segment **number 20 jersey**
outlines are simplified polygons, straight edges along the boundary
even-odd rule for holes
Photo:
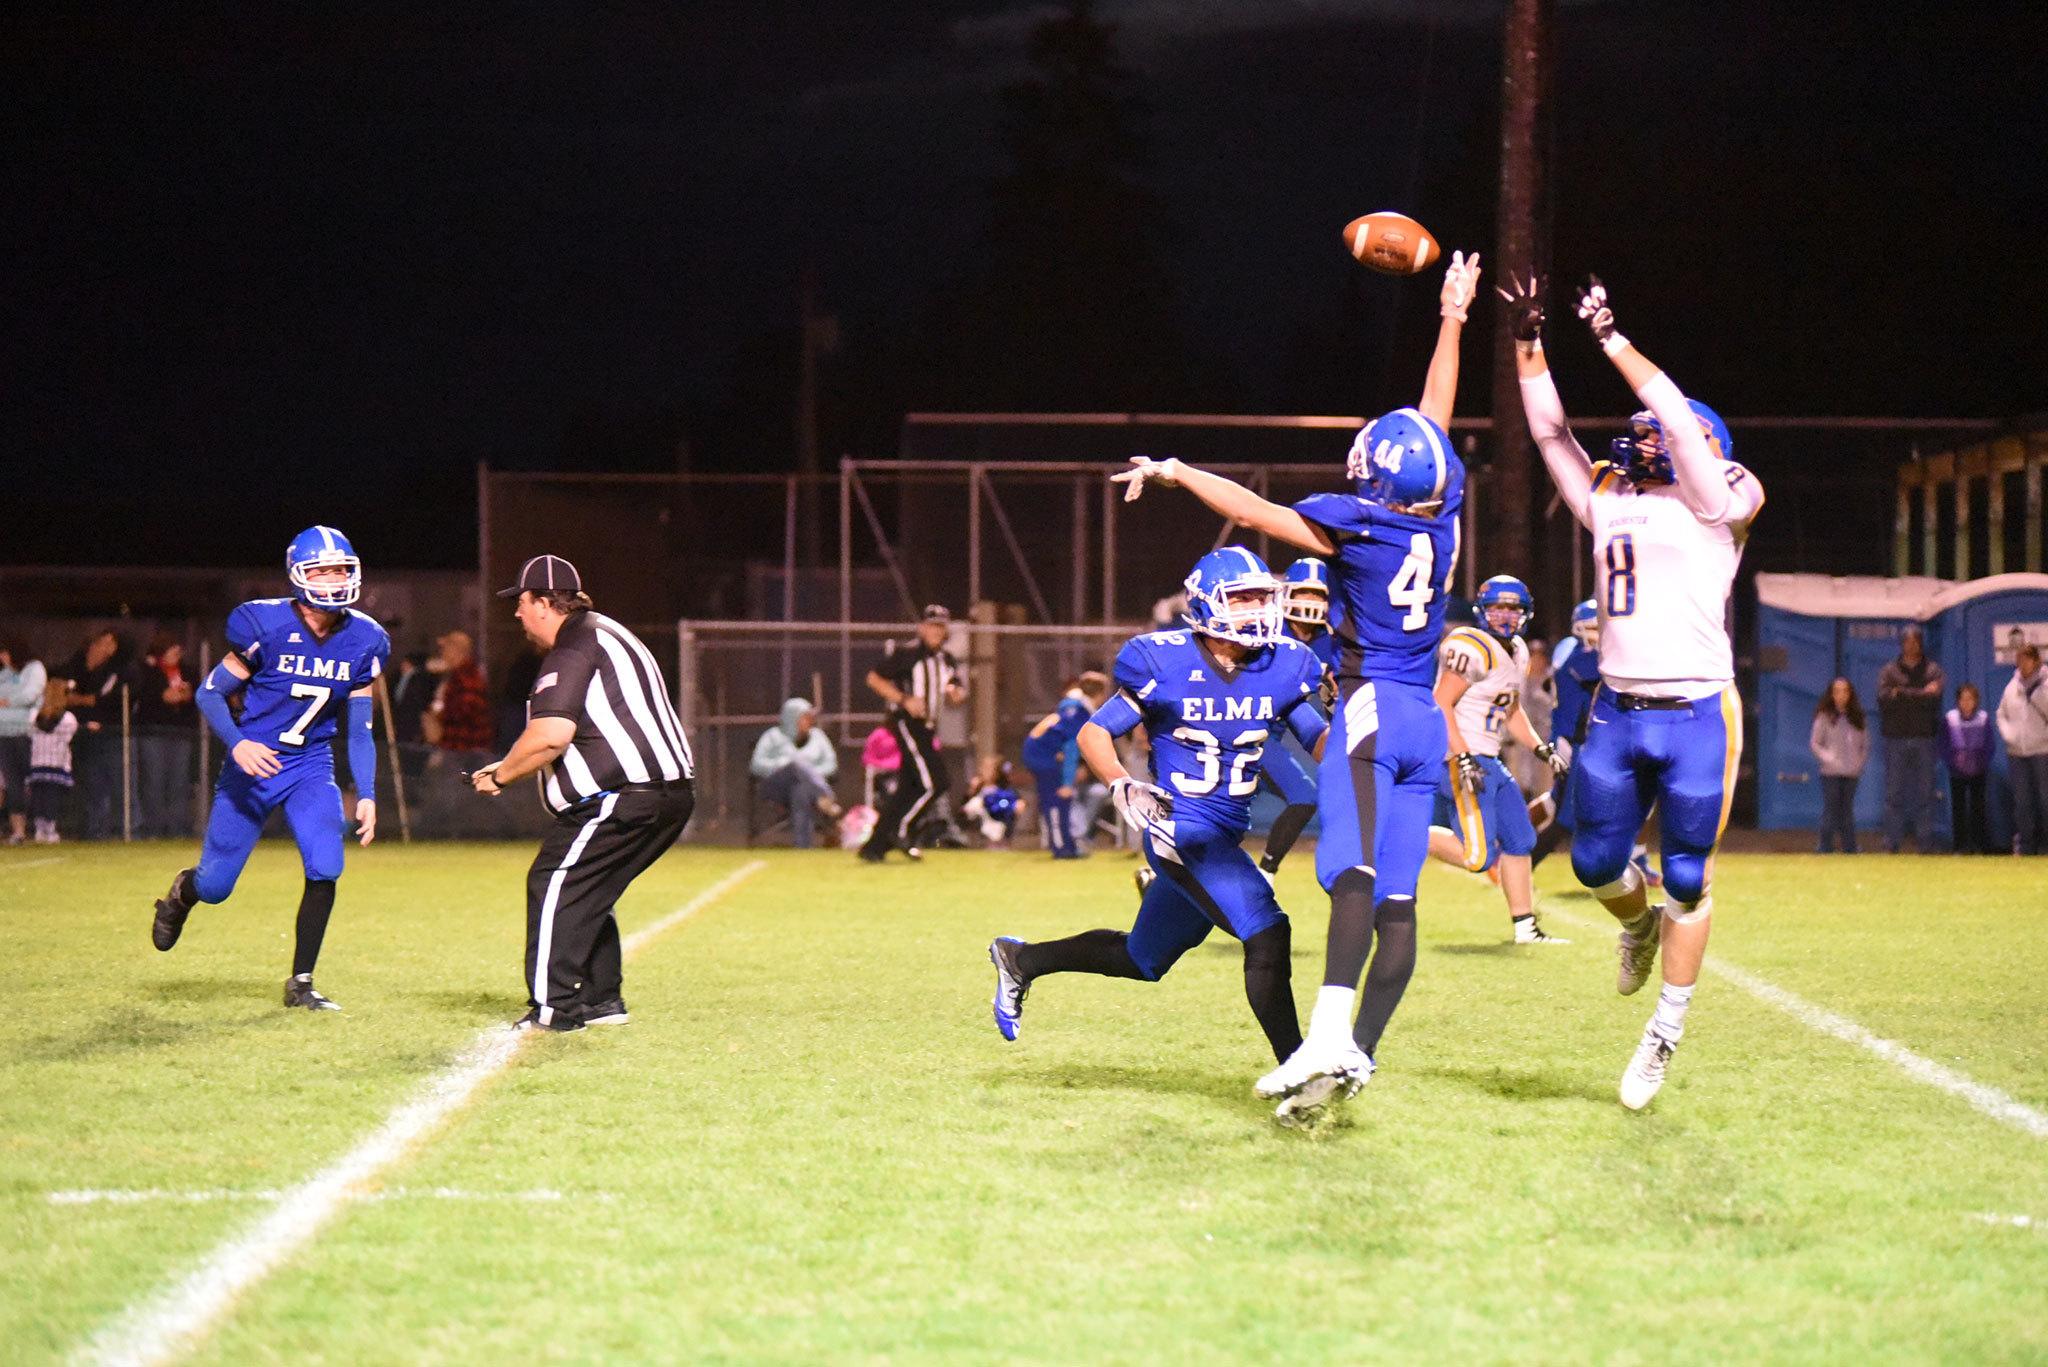
[[[287,765],[303,754],[331,763],[331,742],[350,693],[371,684],[382,673],[390,651],[388,634],[373,618],[349,608],[326,638],[316,637],[297,613],[290,598],[245,601],[228,616],[228,646],[250,671],[239,727],[245,737],[273,748]]]
[[[1436,677],[1436,651],[1442,635],[1447,593],[1458,552],[1462,486],[1461,478],[1449,488],[1439,515],[1428,517],[1396,511],[1354,494],[1328,493],[1313,495],[1292,505],[1295,511],[1328,534],[1336,549],[1330,563],[1332,629],[1339,642],[1339,688],[1362,678],[1432,687]]]
[[[1674,484],[1636,486],[1611,462],[1594,463],[1587,519],[1593,540],[1600,628],[1600,670],[1603,681],[1615,691],[1693,699],[1714,693],[1733,680],[1733,660],[1725,613],[1749,525],[1765,501],[1757,479],[1743,467],[1729,461],[1725,467],[1731,495],[1723,518],[1708,524],[1691,510]]]
[[[1220,675],[1215,660],[1189,631],[1160,631],[1134,637],[1119,652],[1112,672],[1119,690],[1092,718],[1113,735],[1122,735],[1143,721],[1151,744],[1154,781],[1173,798],[1175,824],[1191,820],[1240,833],[1249,826],[1251,797],[1257,789],[1266,746],[1278,743],[1277,731],[1283,724],[1311,752],[1328,724],[1315,703],[1324,669],[1308,646],[1287,638],[1255,650],[1229,676]]]

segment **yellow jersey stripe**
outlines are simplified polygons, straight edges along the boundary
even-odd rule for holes
[[[1485,634],[1472,627],[1460,626],[1448,633],[1450,638],[1476,645],[1482,653],[1486,666],[1489,671],[1497,667],[1494,644]]]

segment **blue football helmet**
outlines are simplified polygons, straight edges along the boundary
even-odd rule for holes
[[[1590,650],[1598,650],[1600,632],[1598,610],[1595,599],[1587,599],[1575,606],[1572,613],[1570,627],[1571,634],[1581,645]]]
[[[1242,546],[1227,546],[1201,557],[1183,583],[1188,605],[1185,620],[1197,633],[1258,647],[1281,639],[1282,631],[1279,585],[1258,555]]]
[[[335,528],[317,525],[303,531],[290,542],[286,556],[287,575],[295,598],[311,607],[331,611],[351,606],[360,598],[362,583],[362,568],[349,540]],[[346,570],[346,579],[339,583],[315,584],[309,577],[309,570],[339,565]]]
[[[1448,490],[1459,481],[1459,461],[1443,428],[1414,408],[1400,408],[1375,418],[1356,434],[1347,458],[1347,476],[1356,483],[1358,495],[1381,504],[1426,514],[1440,506]]]
[[[1474,617],[1481,627],[1500,640],[1510,640],[1521,632],[1533,611],[1533,595],[1524,582],[1510,575],[1496,575],[1482,582],[1474,604]]]
[[[1653,413],[1646,409],[1632,416],[1632,435],[1614,438],[1611,447],[1614,459],[1623,466],[1632,483],[1673,483],[1675,478],[1661,427]],[[1688,404],[1699,423],[1711,452],[1722,461],[1733,461],[1732,435],[1724,422],[1714,410],[1700,401],[1688,399]]]
[[[1321,627],[1328,624],[1330,595],[1327,565],[1321,558],[1304,557],[1295,561],[1288,569],[1282,582],[1281,609],[1285,621],[1306,626]]]

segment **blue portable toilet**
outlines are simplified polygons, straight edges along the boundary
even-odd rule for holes
[[[1922,627],[1927,652],[1948,675],[1942,709],[1953,705],[1956,686],[1967,680],[1978,685],[1985,709],[1992,712],[2013,669],[2010,641],[2015,628],[2027,639],[2048,640],[2048,574],[2008,574],[1962,583],[1933,579],[1760,574],[1757,646],[1759,825],[1765,829],[1814,828],[1820,816],[1818,768],[1808,746],[1812,717],[1822,693],[1837,674],[1852,680],[1871,720],[1871,755],[1856,796],[1858,828],[1880,827],[1884,810],[1884,761],[1876,694],[1877,673],[1897,655],[1900,635],[1909,624]],[[1994,843],[2009,838],[2010,822],[2002,744],[1995,744],[1988,807]],[[1946,803],[1939,808],[1938,835],[1948,838]]]

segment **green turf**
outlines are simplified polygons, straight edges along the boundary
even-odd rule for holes
[[[725,898],[628,960],[629,1028],[537,1039],[458,1116],[382,1179],[392,1199],[357,1203],[241,1302],[198,1350],[199,1361],[1210,1360],[1870,1361],[2043,1361],[2048,1348],[2048,1145],[1708,977],[1664,1095],[1640,1116],[1620,1110],[1613,1089],[1650,1004],[1614,995],[1611,937],[1561,925],[1570,948],[1511,949],[1496,892],[1453,872],[1428,875],[1420,968],[1372,1084],[1339,1127],[1310,1137],[1278,1130],[1248,1088],[1270,1061],[1244,1003],[1234,944],[1199,948],[1161,985],[1062,977],[1037,984],[1021,1042],[1006,1046],[989,1025],[987,939],[1126,924],[1133,902],[1125,857],[1059,865],[1032,855],[952,854],[871,870],[838,853],[780,854]],[[518,1014],[524,849],[384,846],[353,858],[319,979],[344,1015],[287,1014],[279,1007],[298,873],[288,848],[266,844],[230,906],[202,910],[172,955],[147,947],[148,905],[185,854],[178,846],[0,852],[0,1211],[0,1358],[53,1361],[263,1213],[261,1202],[53,1206],[47,1193],[72,1189],[257,1190],[290,1186],[343,1153],[486,1026]],[[2047,902],[2036,868],[2012,861],[1758,856],[1722,860],[1714,954],[2038,1108],[2048,1108]],[[642,926],[752,857],[708,848],[675,853],[637,884],[622,919]],[[1323,912],[1300,857],[1280,885],[1297,922],[1296,995],[1306,1005],[1320,971]],[[1556,865],[1543,870],[1546,905],[1589,921],[1603,915]],[[434,1187],[491,1195],[554,1188],[564,1203],[433,1200]]]

